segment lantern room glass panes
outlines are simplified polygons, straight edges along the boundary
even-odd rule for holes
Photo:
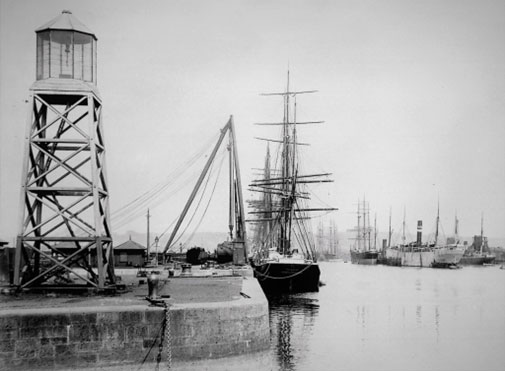
[[[50,78],[69,79],[77,79],[96,84],[96,41],[92,35],[86,34],[79,32],[63,30],[49,30],[37,33],[37,80]]]

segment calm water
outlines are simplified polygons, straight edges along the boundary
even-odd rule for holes
[[[496,266],[484,267],[467,267],[457,270],[406,268],[379,266],[361,266],[340,262],[330,263],[321,263],[322,279],[326,284],[319,292],[285,297],[271,302],[270,314],[271,336],[271,347],[269,352],[248,356],[217,360],[193,366],[213,370],[331,370],[505,370],[505,271]]]

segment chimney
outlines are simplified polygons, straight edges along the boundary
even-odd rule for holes
[[[417,241],[416,241],[419,246],[422,242],[422,220],[418,220],[417,223]]]

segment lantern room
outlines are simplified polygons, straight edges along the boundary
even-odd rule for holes
[[[96,85],[97,67],[97,38],[89,29],[73,16],[70,11],[65,10],[59,16],[36,30],[37,38],[36,67],[36,80],[42,80],[50,78],[63,79],[72,79],[81,80]]]

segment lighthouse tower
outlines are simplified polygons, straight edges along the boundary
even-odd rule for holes
[[[36,30],[36,80],[30,88],[29,113],[26,131],[20,207],[19,233],[17,239],[14,280],[19,289],[31,289],[55,287],[95,288],[98,292],[113,287],[115,281],[109,211],[109,194],[105,162],[105,149],[102,118],[102,102],[97,87],[97,37],[69,11],[64,10],[59,16]]]

